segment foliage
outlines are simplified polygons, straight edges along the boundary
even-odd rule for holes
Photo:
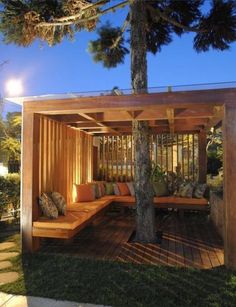
[[[8,138],[4,138],[1,143],[1,147],[2,151],[6,153],[9,161],[9,159],[15,160],[19,160],[20,158],[21,146],[20,141],[16,139],[11,137],[6,137]]]
[[[7,116],[6,121],[4,121],[0,119],[0,149],[1,153],[5,155],[6,163],[9,159],[14,160],[20,160],[21,148],[21,114],[17,112],[12,112],[14,113],[8,113]]]
[[[12,206],[13,210],[13,215],[16,219],[18,217],[19,213],[18,209],[20,208],[20,178],[19,174],[10,174],[5,177],[0,176],[0,217],[4,210],[6,210],[9,205]]]
[[[164,171],[162,171],[161,166],[158,164],[153,163],[152,165],[152,169],[151,178],[153,182],[157,182],[164,181],[166,180],[166,176]]]
[[[6,187],[7,183],[5,178],[1,176],[0,177],[0,218],[1,220],[2,213],[6,210],[8,201],[7,194],[7,189]]]
[[[11,112],[7,113],[5,125],[6,131],[7,134],[12,137],[20,140],[21,136],[21,130],[22,120],[21,113],[17,112]]]
[[[127,45],[130,41],[126,34],[126,26],[128,19],[128,15],[123,27],[113,27],[108,24],[98,27],[101,16],[118,9],[122,9],[125,5],[129,5],[129,1],[118,1],[114,3],[106,0],[98,0],[94,1],[86,0],[27,0],[2,0],[2,12],[0,18],[0,29],[5,43],[14,43],[21,46],[27,46],[33,43],[37,39],[45,41],[50,45],[54,45],[60,43],[64,37],[70,37],[72,40],[76,32],[83,30],[87,30],[91,31],[97,29],[98,39],[90,42],[89,49],[93,56],[95,62],[101,62],[108,68],[117,66],[119,63],[123,63],[125,55],[130,51]],[[162,47],[171,43],[174,35],[182,36],[185,33],[191,32],[195,33],[194,42],[193,46],[197,52],[213,49],[224,50],[229,49],[231,43],[236,41],[236,5],[234,0],[211,0],[209,10],[205,11],[208,6],[208,0],[191,0],[179,1],[171,0],[159,1],[151,0],[146,2],[146,14],[147,18],[146,33],[147,50],[155,54],[161,51]]]
[[[64,36],[68,36],[73,38],[74,32],[83,29],[87,29],[92,30],[96,24],[96,19],[82,23],[84,24],[67,25],[55,27],[42,28],[36,26],[42,22],[49,22],[65,16],[69,16],[72,14],[78,14],[83,6],[82,2],[86,5],[91,2],[89,1],[77,1],[77,6],[75,6],[76,1],[68,0],[69,1],[49,0],[32,0],[28,1],[20,0],[1,0],[4,9],[1,17],[0,30],[3,34],[5,43],[15,43],[21,46],[28,46],[33,43],[34,40],[38,38],[47,41],[50,46],[61,42]],[[97,13],[99,9],[92,9],[81,14],[81,18],[88,18]]]
[[[209,132],[208,136],[207,153],[207,157],[208,159],[207,164],[207,168],[208,174],[216,175],[219,173],[219,169],[222,167],[223,163],[223,147],[222,130],[218,129],[210,132]]]
[[[102,62],[105,68],[116,67],[117,63],[123,63],[125,55],[129,53],[129,51],[124,45],[124,38],[122,37],[119,42],[118,46],[111,47],[114,42],[118,39],[121,34],[120,27],[112,28],[108,22],[107,24],[99,28],[97,32],[99,37],[98,39],[89,43],[89,51],[93,54],[93,58],[95,62]]]

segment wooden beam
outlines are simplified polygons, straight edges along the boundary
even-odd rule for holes
[[[104,131],[107,132],[105,133],[110,132],[114,134],[119,135],[119,131],[118,133],[115,129],[108,127],[102,123],[97,121],[97,120],[93,118],[90,114],[88,114],[80,113],[82,114],[78,114],[85,118],[89,120],[92,120],[90,121],[98,126],[98,127],[105,128]],[[96,129],[94,132],[90,131],[91,134],[91,132],[94,133],[96,132]]]
[[[173,134],[174,132],[174,109],[172,108],[167,108],[166,113],[167,113],[167,117],[169,125],[170,133]]]
[[[213,106],[222,105],[225,103],[231,105],[235,105],[236,89],[215,89],[211,90],[204,90],[180,92],[162,93],[139,94],[135,95],[111,96],[85,97],[63,99],[41,100],[39,104],[38,101],[28,101],[24,103],[26,111],[36,112],[48,114],[64,114],[78,112],[76,113],[104,112],[110,110],[123,110],[127,111],[138,110],[143,110],[151,107],[155,108],[160,106],[168,108],[188,108],[192,106]]]
[[[40,242],[38,238],[33,238],[32,233],[32,227],[33,221],[37,220],[39,215],[38,208],[39,184],[39,116],[35,114],[26,112],[23,110],[22,140],[22,173],[21,200],[21,224],[22,246],[22,252],[31,252],[35,251],[39,248]]]
[[[199,139],[198,137],[199,143],[199,178],[198,178],[200,183],[206,183],[207,175],[207,154],[206,150],[207,144],[207,139],[206,130],[202,130],[199,134]]]
[[[205,127],[209,122],[209,119],[207,118],[192,118],[176,119],[175,117],[175,125],[182,126],[180,125],[184,126],[186,125],[190,126],[188,125],[194,125],[192,126],[196,125]]]
[[[89,121],[90,120],[86,119],[83,117],[77,114],[68,114],[62,115],[58,114],[60,115],[48,115],[48,117],[54,120],[61,122],[68,123],[68,124],[73,123],[77,123],[82,121],[84,123]]]
[[[143,110],[134,111],[136,110],[132,111],[127,111],[127,112],[131,118],[132,119],[136,119],[141,113],[142,115]]]
[[[192,107],[184,108],[178,108],[180,107],[175,108],[175,119],[192,118],[207,118],[213,116],[213,106],[201,106],[201,108],[200,108],[197,106],[190,106]]]
[[[225,219],[224,224],[225,229],[224,244],[224,251],[225,263],[226,267],[236,270],[236,204],[236,189],[235,185],[236,179],[236,139],[236,108],[232,106],[225,105],[224,113],[223,126],[223,138],[224,142],[223,147],[224,157],[223,161],[224,161],[224,216]]]
[[[180,120],[191,119],[198,120],[202,119],[205,120],[213,117],[214,113],[213,112],[213,107],[204,107],[204,106],[200,108],[192,107],[181,109],[175,109],[175,120]],[[87,114],[91,118],[97,122],[101,122],[105,124],[108,122],[117,122],[130,121],[134,119],[130,115],[131,111],[126,111],[122,110],[116,111],[109,110],[104,112],[92,113]],[[153,108],[149,108],[138,113],[138,111],[132,111],[136,113],[136,120],[149,120],[154,121],[167,120],[166,107],[157,107]],[[47,115],[54,120],[67,123],[68,124],[78,123],[79,124],[86,124],[92,120],[90,120],[76,114],[67,114],[65,115]]]
[[[224,107],[222,106],[215,106],[213,109],[213,115],[209,121],[209,122],[206,128],[208,129],[213,128],[220,122],[223,120],[224,114]]]
[[[81,129],[90,129],[97,128],[100,126],[97,123],[93,122],[88,122],[86,123],[71,123],[69,126]]]

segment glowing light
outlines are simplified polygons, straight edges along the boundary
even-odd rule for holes
[[[2,162],[1,164],[0,162],[0,176],[4,176],[7,175],[8,171],[8,168],[3,166]]]
[[[23,88],[22,83],[20,79],[11,79],[6,83],[6,87],[7,95],[8,95],[12,97],[18,96],[22,95],[23,91]]]

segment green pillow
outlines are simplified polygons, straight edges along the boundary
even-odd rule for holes
[[[185,198],[192,198],[193,194],[193,192],[194,184],[191,182],[187,183],[185,183],[180,186],[179,192],[179,196]]]
[[[166,182],[164,181],[166,180],[161,180],[153,182],[153,185],[154,195],[158,197],[159,196],[168,196],[169,194],[168,190],[168,186]]]
[[[207,186],[207,184],[201,184],[197,183],[195,187],[193,192],[193,196],[194,198],[198,198],[199,199],[204,198],[204,196]]]
[[[114,195],[114,187],[112,182],[108,182],[110,183],[106,183],[105,186],[105,194],[108,195]]]
[[[95,198],[98,199],[102,197],[101,193],[101,189],[100,191],[98,184],[93,182],[92,183],[88,183],[92,186],[94,192]]]

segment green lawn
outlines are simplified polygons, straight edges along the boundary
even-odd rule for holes
[[[89,303],[94,303],[115,306],[165,306],[236,306],[236,273],[228,270],[223,267],[211,270],[203,270],[146,265],[137,265],[106,261],[98,261],[86,259],[82,259],[72,256],[36,253],[37,254],[15,257],[12,261],[15,270],[21,273],[21,277],[17,282],[4,286],[0,286],[0,291],[18,294],[38,296]],[[0,236],[0,241],[9,240],[19,243],[19,235],[7,237]]]

